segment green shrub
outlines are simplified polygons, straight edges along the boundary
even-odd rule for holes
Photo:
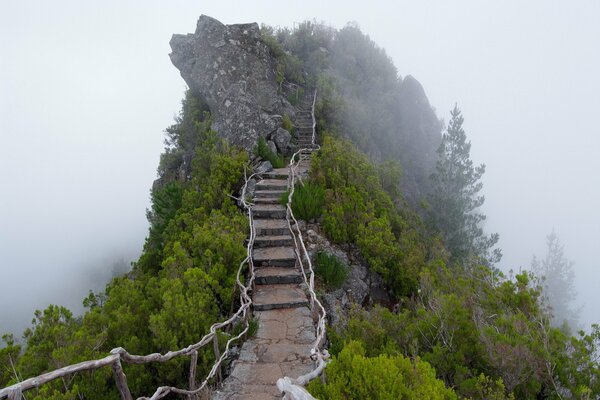
[[[292,201],[292,210],[296,218],[297,218],[307,221],[316,219],[321,216],[325,202],[325,189],[321,186],[312,182],[307,182],[303,185],[296,185]]]
[[[303,98],[304,96],[304,89],[300,87],[296,88],[298,89],[292,91],[288,93],[287,98],[287,99],[293,106],[297,106]]]
[[[310,393],[320,399],[394,399],[457,399],[457,395],[452,390],[445,387],[444,383],[435,377],[435,371],[428,363],[417,358],[413,361],[402,355],[389,356],[385,355],[370,358],[365,356],[365,350],[362,342],[352,341],[347,344],[337,357],[333,359],[325,371],[326,377],[326,384],[317,379],[313,380],[307,387]]]
[[[293,127],[293,126],[292,122],[288,114],[284,114],[282,120],[282,128],[287,130],[290,131]]]
[[[316,256],[315,263],[315,274],[320,277],[327,286],[331,288],[339,288],[345,282],[348,275],[348,267],[338,258],[334,255],[323,252],[319,252]]]
[[[284,114],[283,116],[282,123],[282,128],[286,130],[291,134],[294,135],[296,130],[288,114]]]
[[[268,146],[265,139],[261,137],[259,138],[255,152],[256,155],[266,160],[271,162],[273,168],[280,168],[284,167],[284,161],[282,157],[272,151]]]

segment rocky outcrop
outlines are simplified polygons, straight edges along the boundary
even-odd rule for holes
[[[428,191],[430,175],[433,171],[437,157],[436,151],[441,141],[440,133],[443,127],[431,106],[422,85],[413,77],[408,75],[401,81],[398,99],[399,105],[398,113],[399,121],[399,130],[404,133],[400,140],[401,146],[404,150],[401,155],[401,161],[406,173],[402,182],[403,192],[415,204],[419,200],[419,196]]]
[[[284,97],[279,95],[276,80],[275,62],[266,45],[261,39],[259,27],[256,23],[245,24],[225,25],[213,18],[203,15],[198,20],[195,33],[183,35],[177,34],[172,37],[170,44],[172,51],[170,58],[191,90],[208,105],[213,117],[213,129],[234,144],[242,146],[249,150],[253,147],[260,136],[265,137],[280,127],[283,113],[294,116],[294,109]]]
[[[379,275],[371,272],[360,256],[358,249],[350,246],[344,249],[331,243],[322,232],[319,224],[310,224],[300,221],[300,228],[303,232],[309,254],[314,262],[316,254],[322,251],[335,256],[348,266],[348,276],[345,282],[339,289],[322,293],[321,297],[327,312],[330,324],[334,326],[340,322],[346,320],[352,305],[369,306],[376,304],[390,305],[391,299],[382,279]]]

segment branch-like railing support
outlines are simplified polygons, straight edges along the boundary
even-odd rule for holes
[[[131,394],[127,384],[127,380],[120,361],[120,358],[117,358],[112,365],[112,368],[116,386],[122,400],[132,400]]]
[[[213,348],[215,359],[215,360],[219,360],[221,356],[221,354],[219,348],[218,336],[216,333],[213,338]],[[220,363],[217,368],[215,376],[216,382],[218,384],[220,384],[222,380],[221,368]]]
[[[194,391],[196,388],[196,374],[198,354],[197,350],[195,350],[191,352],[190,363],[190,370],[188,383],[190,391]],[[196,400],[198,396],[194,395],[189,395],[187,396],[188,400]]]

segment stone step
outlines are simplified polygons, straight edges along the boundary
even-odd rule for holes
[[[286,190],[287,188],[287,179],[263,179],[256,184],[256,190]]]
[[[257,237],[267,235],[284,235],[290,233],[288,224],[286,220],[259,219],[255,219],[254,224],[256,232]]]
[[[280,199],[280,197],[265,197],[263,198],[254,198],[252,202],[255,204],[281,204]]]
[[[297,268],[277,267],[265,267],[263,268],[257,268],[255,272],[255,281],[257,285],[289,284],[300,283],[304,280],[301,273]]]
[[[287,188],[287,187],[283,190],[256,190],[254,193],[254,197],[255,199],[260,198],[270,198],[277,197],[281,196],[282,193],[286,192]]]
[[[286,217],[286,207],[279,204],[255,204],[252,208],[254,217],[259,218],[264,218],[277,219]]]
[[[277,267],[288,267],[290,268],[295,267],[296,261],[296,255],[294,249],[291,247],[265,247],[263,248],[257,248],[253,249],[253,261],[256,267],[266,267],[270,266]]]
[[[263,177],[273,179],[275,179],[280,178],[288,180],[287,179],[289,175],[289,170],[286,166],[286,168],[282,168],[274,169],[270,171],[263,174],[262,175]]]
[[[259,285],[255,287],[253,296],[254,310],[259,311],[287,308],[292,308],[308,306],[308,301],[305,293],[297,284],[280,284],[276,285]]]
[[[254,246],[255,248],[272,247],[283,247],[294,246],[293,237],[288,234],[286,235],[263,235],[255,237]]]

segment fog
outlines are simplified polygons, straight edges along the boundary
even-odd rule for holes
[[[600,3],[594,0],[569,2],[529,1],[393,2],[306,1],[294,4],[277,1],[229,2],[169,1],[107,1],[100,3],[58,0],[53,2],[3,1],[0,7],[0,332],[20,332],[31,320],[34,309],[57,303],[81,311],[81,300],[89,289],[98,290],[108,281],[116,264],[128,263],[138,257],[147,229],[145,213],[162,146],[163,132],[178,111],[185,85],[168,59],[170,34],[193,32],[199,14],[207,14],[225,23],[262,22],[275,26],[292,26],[296,22],[313,18],[339,28],[352,20],[391,56],[401,76],[411,74],[421,82],[439,117],[448,119],[449,111],[456,101],[465,116],[465,130],[472,143],[471,158],[488,166],[484,178],[486,231],[499,233],[504,256],[499,266],[506,271],[528,268],[533,255],[545,256],[545,237],[554,229],[565,246],[565,256],[574,261],[583,323],[600,322],[599,300],[600,266],[594,252],[600,241],[600,178],[600,130],[597,117],[600,106],[600,58],[598,54],[600,31]]]

